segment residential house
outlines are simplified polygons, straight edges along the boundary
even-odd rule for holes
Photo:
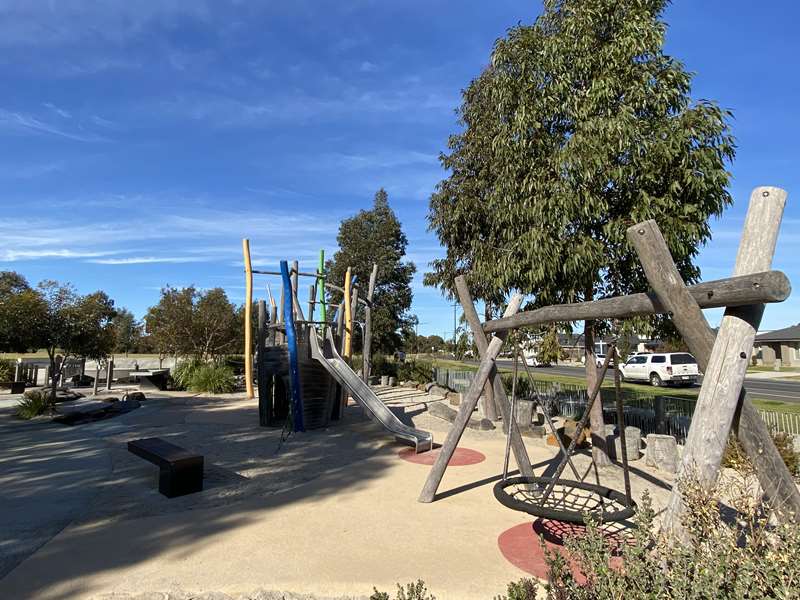
[[[782,366],[800,366],[800,323],[792,326],[759,334],[755,338],[753,355],[758,363],[767,366],[774,366],[779,359]]]

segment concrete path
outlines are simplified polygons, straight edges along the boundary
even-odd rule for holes
[[[373,587],[393,593],[396,584],[423,579],[438,599],[485,600],[505,591],[505,583],[527,575],[505,560],[497,548],[497,537],[506,529],[533,520],[528,515],[506,509],[495,501],[491,489],[502,468],[504,440],[502,433],[467,431],[462,444],[486,455],[484,463],[448,469],[437,502],[422,505],[416,500],[430,467],[402,460],[397,454],[403,449],[376,425],[364,420],[355,406],[349,408],[345,424],[290,437],[278,450],[280,431],[257,427],[257,403],[237,398],[222,400],[198,397],[156,401],[116,419],[85,426],[82,435],[73,430],[47,431],[48,446],[31,455],[34,440],[42,439],[32,429],[7,446],[8,464],[17,472],[26,464],[33,481],[24,484],[25,472],[16,478],[18,503],[4,511],[11,515],[25,514],[24,498],[36,493],[42,498],[23,535],[45,519],[52,530],[74,516],[72,523],[0,581],[0,598],[56,600],[135,596],[144,592],[252,594],[254,590],[283,590],[327,596],[369,596]],[[124,451],[127,439],[156,434],[206,455],[206,490],[170,501],[156,492],[155,467]],[[424,413],[425,404],[437,399],[398,389],[383,392],[388,405],[442,442],[449,425]],[[635,497],[650,487],[657,508],[666,501],[669,484],[637,460],[633,485]],[[555,449],[532,441],[528,446],[537,473],[549,466]],[[615,467],[602,473],[604,481],[620,490],[621,473]],[[70,508],[57,521],[47,514],[63,499]],[[102,482],[88,475],[98,464],[105,464]],[[57,489],[62,484],[85,493],[72,496]],[[37,461],[63,461],[71,457],[74,463],[52,462],[40,468]],[[64,473],[61,479],[51,479],[53,470]],[[75,505],[82,503],[88,508],[82,514]]]
[[[0,410],[0,533],[0,578],[7,573],[86,510],[90,499],[96,495],[111,473],[111,464],[103,443],[88,431],[53,424],[48,421],[22,422],[13,417],[13,408],[5,407]]]

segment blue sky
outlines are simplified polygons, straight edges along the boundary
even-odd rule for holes
[[[33,282],[48,278],[73,282],[83,293],[101,288],[141,317],[165,284],[225,288],[237,304],[244,299],[240,238],[249,236],[256,266],[271,269],[282,258],[297,258],[310,269],[320,248],[332,253],[339,220],[369,206],[376,188],[385,187],[409,237],[409,258],[418,264],[413,309],[421,320],[420,332],[443,334],[452,329],[452,310],[436,290],[422,288],[421,277],[429,260],[443,252],[426,228],[427,197],[443,174],[436,158],[456,126],[454,114],[462,89],[487,63],[494,40],[516,22],[532,23],[541,4],[518,1],[359,0],[278,2],[143,0],[132,2],[0,0],[0,269],[18,270]],[[737,203],[713,226],[715,237],[699,256],[706,280],[730,274],[750,189],[759,184],[783,186],[790,194],[774,266],[800,282],[800,180],[798,160],[800,81],[796,64],[800,41],[794,29],[800,13],[794,2],[779,0],[763,11],[744,1],[680,0],[669,7],[667,49],[696,73],[693,96],[715,100],[735,113],[733,128],[739,147],[731,190]],[[798,293],[765,313],[764,328],[777,328],[800,321]],[[719,310],[708,315],[715,325]]]

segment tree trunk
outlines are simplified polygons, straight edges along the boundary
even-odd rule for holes
[[[600,392],[598,398],[593,404],[590,415],[590,424],[592,435],[592,453],[593,459],[598,467],[604,467],[612,465],[607,451],[601,396]],[[585,364],[587,387],[590,391],[597,383],[599,378],[594,347],[594,321],[586,321],[584,328],[585,352]],[[590,295],[587,300],[591,299]]]
[[[484,417],[492,421],[498,421],[498,412],[495,402],[495,398],[493,386],[493,377],[490,377],[485,386],[483,392],[483,413]],[[485,302],[484,315],[485,322],[492,319],[492,310],[490,302]],[[495,371],[495,376],[500,377],[499,372]]]

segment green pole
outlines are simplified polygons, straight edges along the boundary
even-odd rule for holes
[[[320,249],[320,253],[318,275],[318,298],[321,309],[321,321],[326,322],[327,320],[325,297],[325,277],[324,273],[325,263],[325,256],[324,249]]]

